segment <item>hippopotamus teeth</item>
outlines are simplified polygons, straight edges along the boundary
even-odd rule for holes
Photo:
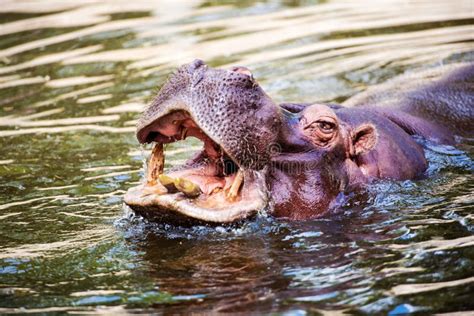
[[[173,193],[177,191],[177,190],[174,183],[175,179],[174,178],[164,174],[160,174],[158,177],[159,182],[168,190],[168,193]]]
[[[158,179],[159,175],[163,173],[164,165],[164,159],[163,144],[157,141],[153,147],[149,161],[148,165],[147,174],[147,184],[152,186],[156,184],[156,180]]]
[[[231,186],[226,195],[227,199],[233,202],[238,195],[238,193],[243,183],[244,178],[244,174],[242,169],[239,169],[233,181]]]
[[[175,178],[161,173],[158,177],[160,184],[168,191],[164,193],[174,193],[178,191],[181,192],[190,198],[194,198],[200,195],[202,191],[199,185],[187,179],[179,177]]]
[[[174,184],[177,190],[178,190],[187,196],[187,197],[194,198],[200,195],[202,192],[199,186],[193,182],[189,180],[182,178],[177,177],[174,181]]]

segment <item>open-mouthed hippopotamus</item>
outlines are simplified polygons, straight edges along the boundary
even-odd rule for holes
[[[413,139],[412,134],[441,143],[453,144],[457,135],[472,137],[474,112],[474,64],[448,66],[414,77],[406,76],[392,82],[389,88],[370,91],[348,100],[352,107],[322,104],[275,104],[257,83],[248,68],[238,67],[228,70],[211,68],[199,59],[181,67],[172,75],[140,118],[137,129],[137,137],[140,143],[154,143],[144,183],[129,190],[125,196],[125,202],[137,213],[151,220],[186,223],[194,222],[229,223],[247,218],[264,209],[274,216],[295,219],[306,219],[320,217],[336,206],[340,195],[360,188],[373,179],[387,178],[396,180],[413,179],[423,175],[427,165],[422,146]],[[204,142],[203,150],[178,168],[163,172],[164,161],[163,144],[179,141],[192,136]]]

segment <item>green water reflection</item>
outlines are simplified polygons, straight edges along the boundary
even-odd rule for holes
[[[122,194],[141,179],[143,162],[148,149],[139,147],[134,135],[135,122],[141,110],[175,67],[198,56],[213,66],[247,65],[271,96],[277,101],[340,102],[371,85],[377,84],[406,71],[414,71],[446,63],[473,61],[472,1],[358,2],[322,1],[161,1],[110,1],[97,2],[6,2],[0,12],[0,313],[83,311],[104,312],[236,312],[240,311],[314,313],[331,310],[359,313],[425,313],[473,310],[474,275],[473,214],[472,142],[465,141],[460,151],[435,148],[426,144],[431,173],[427,179],[400,183],[380,182],[368,194],[368,200],[351,203],[335,218],[293,223],[262,217],[241,227],[183,228],[149,224],[130,216],[122,206]],[[200,147],[197,141],[169,145],[167,167],[180,163]]]

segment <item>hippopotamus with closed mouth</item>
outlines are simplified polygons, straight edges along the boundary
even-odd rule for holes
[[[427,71],[419,76],[406,75],[391,82],[389,88],[377,87],[349,99],[346,106],[330,104],[308,104],[288,103],[277,105],[258,84],[249,70],[244,67],[235,67],[228,70],[211,68],[199,59],[191,63],[182,66],[169,79],[142,115],[137,125],[137,138],[140,143],[154,143],[144,183],[126,192],[124,200],[135,212],[151,220],[177,223],[230,223],[246,219],[265,209],[273,216],[294,219],[319,218],[338,205],[339,195],[362,188],[374,179],[406,180],[422,176],[427,167],[423,147],[412,137],[416,135],[443,144],[454,144],[456,135],[473,137],[474,99],[474,64],[455,65]],[[164,144],[180,141],[193,136],[203,142],[203,149],[183,165],[164,172]]]

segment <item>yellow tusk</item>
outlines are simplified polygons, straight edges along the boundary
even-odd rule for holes
[[[169,176],[164,174],[160,174],[158,177],[159,182],[167,189],[169,193],[173,193],[177,191],[177,189],[175,186],[175,178]]]
[[[159,175],[163,173],[164,165],[164,161],[163,144],[161,143],[155,143],[155,144],[152,150],[150,158],[148,163],[147,174],[147,184],[150,185],[155,185],[157,179]]]
[[[240,189],[243,183],[244,175],[243,170],[241,169],[239,169],[230,188],[227,193],[227,198],[232,201],[237,197]]]
[[[181,131],[180,139],[185,139],[187,132],[187,128],[182,128]]]
[[[199,186],[191,181],[183,178],[176,178],[174,181],[175,186],[180,192],[184,193],[187,197],[194,198],[200,195],[202,191],[201,190]]]

